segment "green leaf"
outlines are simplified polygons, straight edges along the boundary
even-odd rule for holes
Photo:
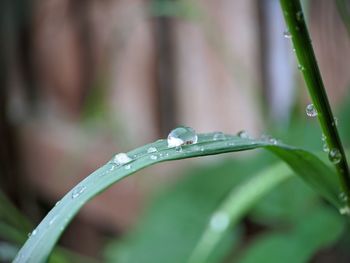
[[[279,262],[290,263],[298,263],[309,262],[314,253],[320,249],[330,245],[336,241],[343,232],[345,225],[345,221],[338,215],[322,206],[319,210],[313,210],[308,213],[303,215],[303,219],[293,228],[278,233],[266,234],[257,238],[249,248],[245,252],[239,263],[252,263],[259,262],[263,259],[264,262],[275,263]]]
[[[183,146],[181,150],[173,148],[168,148],[166,140],[161,140],[141,147],[128,153],[128,156],[132,157],[132,161],[127,164],[117,166],[111,161],[94,172],[86,178],[64,196],[58,205],[54,207],[42,221],[20,251],[14,262],[43,262],[46,260],[62,232],[75,215],[86,202],[116,182],[141,169],[159,162],[209,155],[254,149],[263,147],[273,152],[288,163],[293,169],[316,189],[319,189],[322,195],[340,209],[341,204],[338,200],[338,185],[336,181],[334,171],[309,152],[291,147],[281,144],[275,144],[270,141],[265,141],[249,139],[244,139],[237,136],[227,135],[224,140],[213,140],[213,134],[199,134],[197,144]],[[158,149],[157,153],[148,153],[147,150],[151,147]]]
[[[171,263],[186,262],[206,227],[208,218],[231,189],[249,178],[265,166],[270,163],[271,155],[262,152],[252,158],[230,158],[220,162],[216,162],[209,165],[196,165],[190,169],[186,168],[186,173],[171,186],[160,187],[159,192],[149,201],[149,205],[144,209],[145,213],[138,220],[138,224],[122,238],[110,243],[106,250],[106,262],[131,263]],[[243,231],[236,229],[228,234],[223,238],[210,259],[211,263],[221,262],[222,256],[226,256],[237,244]]]
[[[231,193],[227,197],[212,216],[207,228],[194,251],[189,260],[190,263],[203,263],[210,262],[209,258],[225,235],[230,226],[235,225],[251,208],[255,204],[272,189],[279,184],[292,176],[291,170],[284,164],[279,164],[262,171],[257,175],[246,182],[233,189]]]

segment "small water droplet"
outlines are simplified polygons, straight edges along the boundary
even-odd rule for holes
[[[149,147],[147,151],[147,153],[152,153],[157,152],[157,149],[154,147]]]
[[[61,200],[60,200],[56,202],[55,205],[56,206],[58,206],[61,202]]]
[[[213,139],[214,141],[221,140],[225,140],[226,138],[225,134],[222,132],[216,132],[215,134],[214,132]]]
[[[37,229],[35,229],[30,233],[28,233],[27,237],[28,235],[28,238],[36,235],[37,233]]]
[[[324,152],[329,152],[329,148],[326,142],[324,142],[322,148]]]
[[[175,149],[175,151],[180,152],[182,151],[182,147],[180,146],[176,146]]]
[[[229,217],[227,213],[223,212],[216,212],[211,218],[210,222],[210,226],[214,231],[221,232],[225,230],[229,225]]]
[[[292,37],[291,33],[287,30],[286,29],[283,33],[283,36],[286,38],[291,39]]]
[[[260,139],[265,142],[266,142],[276,145],[274,144],[278,144],[278,140],[275,138],[269,135],[265,134],[261,135]]]
[[[343,202],[347,202],[348,201],[348,197],[346,193],[345,192],[341,192],[339,195],[339,199]]]
[[[340,209],[339,211],[341,215],[350,215],[350,207],[349,206],[345,206],[341,208]]]
[[[329,160],[334,164],[338,164],[341,161],[342,157],[341,153],[340,152],[337,148],[334,148],[330,150],[328,156]]]
[[[296,52],[296,49],[295,48],[291,49],[294,51],[292,52]]]
[[[333,119],[332,126],[338,126],[338,121],[337,117],[334,117]]]
[[[309,104],[308,106],[307,104],[306,111],[307,116],[312,117],[316,117],[317,115],[318,114],[316,109],[313,104]]]
[[[297,21],[301,22],[303,19],[303,13],[301,10],[296,13],[296,17]]]
[[[158,158],[156,155],[152,155],[149,157],[153,160],[157,160]]]
[[[123,153],[118,153],[120,154],[116,154],[113,160],[114,163],[119,166],[120,165],[121,165],[131,162],[132,160],[127,154]]]
[[[194,129],[187,127],[183,126],[179,126],[171,131],[168,136],[167,141],[169,149],[170,148],[177,147],[182,145],[193,144],[197,143],[198,137]]]
[[[298,65],[298,70],[301,71],[305,71],[305,67],[303,65],[299,64]]]
[[[237,136],[239,136],[241,138],[245,139],[249,139],[250,137],[247,131],[243,130],[241,132],[240,130],[237,134]]]
[[[57,219],[57,215],[53,217],[49,222],[49,226],[53,224],[56,220]]]
[[[86,186],[79,185],[81,186],[77,186],[72,192],[72,198],[74,199],[78,197],[86,190]]]
[[[131,167],[131,165],[126,165],[125,168],[127,170],[129,170]]]

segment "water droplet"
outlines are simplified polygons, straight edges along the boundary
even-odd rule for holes
[[[61,200],[60,200],[56,202],[55,206],[58,206],[61,202]]]
[[[78,197],[79,196],[86,190],[86,186],[85,186],[79,185],[81,186],[77,186],[72,192],[72,197],[73,199]]]
[[[225,230],[229,225],[229,217],[227,213],[223,212],[216,212],[211,218],[210,222],[210,226],[214,231],[221,232]]]
[[[339,195],[339,199],[343,202],[347,202],[348,201],[348,197],[346,193],[345,192],[341,192]]]
[[[328,156],[329,160],[334,164],[338,164],[341,161],[342,157],[341,153],[340,152],[337,148],[334,148],[330,150]]]
[[[263,134],[260,139],[265,142],[267,142],[275,145],[276,144],[278,143],[278,140],[275,138],[269,135]]]
[[[148,147],[147,153],[152,153],[157,152],[157,149],[154,147],[150,147],[149,149]]]
[[[221,140],[225,140],[226,138],[225,134],[222,132],[216,132],[215,134],[214,132],[213,139],[214,141]]]
[[[153,160],[157,160],[158,158],[156,155],[152,155],[149,157]]]
[[[241,132],[240,130],[237,134],[237,136],[239,136],[241,138],[246,139],[250,138],[250,137],[247,131],[243,130]]]
[[[55,216],[49,221],[49,225],[51,225],[56,221],[57,217],[57,215]]]
[[[309,104],[308,106],[307,104],[306,111],[307,116],[312,117],[316,117],[317,115],[318,114],[316,109],[313,104]]]
[[[291,33],[287,30],[286,29],[283,33],[283,36],[286,38],[291,39],[292,37]]]
[[[324,141],[323,146],[322,148],[324,152],[329,152],[329,148],[326,141],[325,143]]]
[[[35,229],[30,233],[28,233],[28,237],[35,236],[37,233],[37,229]]]
[[[340,209],[339,211],[341,215],[350,215],[350,207],[349,206],[345,206],[341,208]]]
[[[132,160],[127,154],[123,153],[120,153],[116,155],[115,156],[113,160],[114,163],[119,166],[120,165],[121,165],[131,162]]]
[[[296,17],[297,21],[301,22],[303,19],[303,13],[301,10],[296,13]]]
[[[175,149],[175,151],[180,152],[182,151],[182,147],[180,146],[176,146]]]
[[[129,170],[131,167],[131,165],[126,165],[125,168],[127,170]]]
[[[303,71],[305,71],[305,67],[303,65],[299,64],[298,65],[298,70]]]
[[[338,121],[337,117],[334,117],[333,119],[332,126],[338,126]]]
[[[188,144],[193,144],[197,143],[198,137],[194,129],[193,129],[189,127],[181,126],[172,130],[169,134],[167,139],[168,147],[170,148]]]

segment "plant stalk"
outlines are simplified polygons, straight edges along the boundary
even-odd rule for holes
[[[342,191],[346,194],[345,203],[347,199],[347,205],[350,205],[350,178],[348,165],[343,146],[340,139],[333,114],[329,102],[312,46],[311,39],[305,22],[303,13],[300,2],[299,0],[280,0],[281,7],[283,12],[284,18],[288,28],[297,58],[299,65],[298,67],[303,75],[305,81],[314,106],[317,111],[318,120],[330,151],[333,149],[337,149],[341,154],[341,158],[339,162],[334,164],[338,173]]]

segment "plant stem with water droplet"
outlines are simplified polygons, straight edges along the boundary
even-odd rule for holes
[[[299,0],[280,0],[280,2],[284,17],[289,31],[292,37],[291,38],[299,64],[303,67],[302,73],[304,78],[313,103],[318,113],[317,116],[322,130],[326,138],[326,141],[329,149],[338,149],[341,155],[341,159],[335,166],[338,173],[342,189],[349,198],[350,196],[350,178],[348,165],[344,149],[339,136],[336,125],[331,125],[334,123],[334,119],[319,69],[315,56],[308,31],[306,25],[305,20],[299,18],[303,18],[301,5]],[[350,201],[347,202],[350,206]]]

